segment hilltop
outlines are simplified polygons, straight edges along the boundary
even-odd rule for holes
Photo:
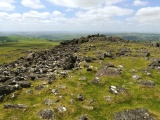
[[[128,41],[116,36],[108,36],[98,34],[94,35],[90,35],[76,39],[66,41],[62,41],[59,45],[42,50],[28,50],[26,54],[13,61],[6,63],[0,65],[0,102],[1,100],[0,109],[0,118],[10,120],[16,119],[23,120],[43,119],[66,120],[70,120],[74,119],[81,120],[120,120],[124,119],[129,120],[149,120],[160,119],[160,104],[159,106],[160,98],[160,76],[159,72],[160,68],[160,54],[159,43],[156,42],[152,43]]]

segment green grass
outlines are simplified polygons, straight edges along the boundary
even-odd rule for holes
[[[27,89],[23,89],[20,91],[16,91],[17,98],[13,99],[10,99],[11,95],[8,96],[3,103],[0,104],[0,119],[12,119],[16,116],[21,120],[38,120],[38,112],[45,108],[50,108],[54,109],[55,113],[55,120],[70,120],[75,119],[82,114],[86,115],[92,120],[113,120],[115,111],[117,112],[129,109],[142,108],[147,108],[152,115],[156,117],[156,119],[160,119],[160,76],[159,71],[155,70],[151,70],[151,75],[147,76],[143,71],[151,61],[146,59],[137,52],[135,48],[142,48],[148,50],[151,54],[152,58],[156,57],[156,58],[160,57],[160,51],[158,48],[148,47],[138,43],[127,43],[132,52],[131,55],[138,55],[138,57],[128,56],[119,57],[114,59],[107,58],[103,61],[96,60],[88,65],[94,65],[94,70],[90,72],[91,71],[86,71],[86,68],[82,68],[81,70],[73,71],[69,72],[68,78],[58,78],[53,84],[48,87],[44,87],[41,91],[35,91],[34,87],[41,84],[46,80],[38,80],[32,83],[33,87],[28,88],[34,90],[33,95],[25,94]],[[38,50],[48,49],[59,43],[47,42],[43,40],[25,40],[18,43],[8,43],[4,45],[0,45],[0,49],[3,49],[3,51],[0,50],[0,54],[11,54],[13,50],[20,49],[26,49],[32,50],[32,47],[38,47]],[[109,42],[97,42],[93,43],[84,43],[81,47],[82,52],[76,53],[83,56],[89,56],[96,57],[96,52],[105,52],[111,50],[115,54],[125,43],[116,44]],[[104,84],[93,84],[89,82],[95,77],[95,74],[101,66],[105,64],[106,62],[110,62],[116,66],[121,65],[123,66],[122,70],[122,74],[119,76],[108,76],[100,77],[100,80],[104,82]],[[152,88],[144,88],[139,85],[139,81],[132,80],[132,75],[139,74],[143,78],[140,80],[151,80],[156,83],[156,87]],[[28,107],[25,112],[21,110],[14,110],[16,109],[9,110],[5,110],[2,105],[6,103],[17,103],[26,104]],[[126,94],[121,94],[115,95],[110,93],[108,89],[110,85],[120,86],[124,86],[127,90]],[[44,105],[43,101],[47,98],[53,99],[53,102],[60,98],[59,96],[63,96],[60,102],[54,104],[50,106]],[[63,84],[68,88],[64,89],[59,89],[59,94],[57,95],[51,94],[51,89],[56,88],[58,89],[58,85]],[[67,110],[64,114],[57,111],[57,107],[60,105],[66,106]],[[82,54],[85,48],[92,44],[96,47],[92,49],[94,50],[86,51],[85,50],[86,54]],[[78,101],[76,98],[79,93],[85,96],[85,101]],[[86,76],[86,81],[80,81],[79,78],[83,76]],[[111,96],[111,101],[107,101],[105,96]],[[85,106],[89,107],[93,107],[93,110],[86,109]],[[94,99],[93,103],[89,104],[90,99]],[[137,72],[130,72],[131,69],[135,69]],[[17,57],[25,54],[20,53]],[[70,102],[70,100],[74,101],[72,105]]]
[[[20,57],[25,56],[29,53],[26,51],[39,51],[47,49],[50,49],[54,47],[54,46],[59,44],[59,42],[50,42],[43,39],[27,38],[22,37],[22,38],[17,37],[13,37],[13,39],[18,39],[18,42],[14,42],[0,43],[0,63],[6,63],[11,62],[19,58]]]

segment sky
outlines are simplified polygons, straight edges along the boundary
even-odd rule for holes
[[[0,31],[75,31],[73,32],[79,31],[114,32],[143,32],[156,33],[160,33],[160,0],[0,0]]]

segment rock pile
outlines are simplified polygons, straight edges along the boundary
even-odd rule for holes
[[[57,46],[50,50],[46,50],[38,52],[30,52],[27,57],[22,57],[17,60],[13,62],[8,64],[0,65],[0,101],[2,101],[5,96],[15,91],[23,88],[27,88],[31,86],[31,83],[27,80],[31,80],[35,81],[37,79],[44,79],[42,78],[48,79],[48,84],[52,84],[56,78],[55,76],[58,74],[64,77],[67,75],[63,71],[64,70],[70,70],[79,66],[75,66],[82,61],[91,62],[96,59],[95,58],[87,57],[81,58],[74,54],[79,50],[80,44],[81,44],[85,42],[97,40],[100,40],[116,42],[125,41],[121,38],[117,37],[105,37],[107,36],[96,34],[98,35],[90,35],[85,38],[83,37],[79,39],[75,39],[70,41],[64,41],[60,43],[61,44]],[[107,69],[101,68],[102,73],[107,74],[117,75],[120,73],[115,68]],[[113,56],[108,53],[104,53],[104,57],[111,57]],[[37,87],[34,89],[39,89],[42,87]],[[93,69],[89,68],[88,68],[89,71]],[[59,72],[59,70],[63,70],[61,71],[63,72]],[[99,73],[96,74],[99,76]]]

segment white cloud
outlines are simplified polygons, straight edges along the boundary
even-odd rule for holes
[[[40,9],[45,7],[41,2],[40,0],[22,0],[21,3],[23,6],[35,9]]]
[[[0,0],[0,10],[3,11],[9,11],[14,10],[15,6],[11,4],[14,3],[14,0]]]
[[[19,21],[21,21],[22,25],[23,23],[27,24],[31,23],[35,24],[39,24],[39,25],[44,22],[45,24],[47,20],[48,21],[52,21],[51,22],[56,20],[57,21],[63,18],[63,14],[61,12],[57,11],[53,11],[52,13],[46,12],[30,11],[28,12],[26,12],[22,14],[16,13],[9,14],[9,13],[4,12],[0,12],[0,17],[4,23],[8,22],[9,23]]]
[[[63,16],[63,14],[59,11],[53,11],[52,14],[54,17]]]
[[[125,0],[47,0],[54,4],[61,6],[64,6],[70,8],[91,8],[103,6],[110,5],[122,2],[123,1]]]
[[[112,20],[112,22],[114,21],[112,17],[122,16],[129,15],[133,13],[133,10],[132,9],[128,9],[122,8],[115,6],[110,6],[106,7],[97,9],[93,9],[89,10],[86,12],[78,12],[76,15],[76,16],[79,20],[80,21],[85,21],[89,23],[93,23],[94,22],[96,23],[98,21],[102,23],[102,24],[107,22],[111,23]]]
[[[153,24],[151,25],[156,24],[159,26],[160,16],[160,7],[145,7],[147,8],[142,8],[137,11],[135,18],[137,21],[143,24]]]
[[[133,4],[133,5],[138,6],[144,6],[150,3],[147,1],[135,0]]]
[[[107,7],[95,8],[87,10],[80,11],[74,14],[76,15],[72,17],[65,17],[65,14],[60,12],[61,11],[45,12],[31,11],[20,14],[18,13],[14,13],[10,14],[5,12],[0,12],[0,18],[2,19],[0,25],[1,26],[5,24],[7,26],[11,25],[18,26],[14,28],[17,29],[21,30],[22,28],[25,29],[30,30],[28,29],[34,30],[38,30],[35,28],[43,28],[43,30],[52,30],[55,28],[58,30],[69,30],[67,29],[74,30],[72,29],[81,30],[85,29],[96,30],[101,29],[110,26],[115,26],[117,25],[118,27],[124,22],[114,19],[114,17],[119,17],[129,15],[133,13],[133,10],[131,9],[123,8],[115,6],[109,6]]]

